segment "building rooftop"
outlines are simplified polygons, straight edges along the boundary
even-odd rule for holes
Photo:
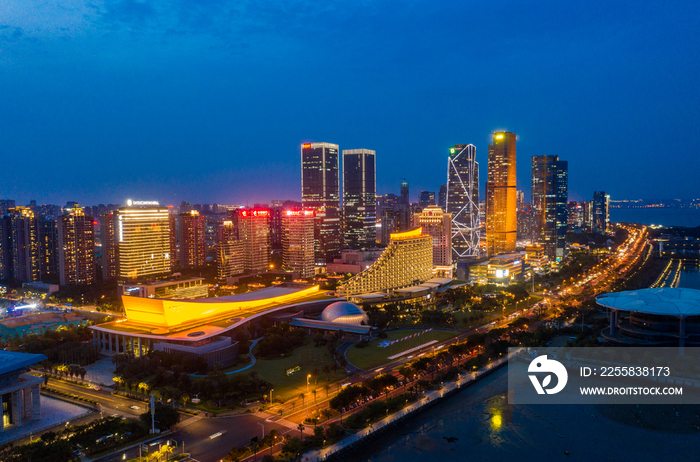
[[[657,315],[664,315],[681,317],[694,316],[700,316],[700,290],[684,288],[675,288],[666,287],[662,288],[653,288],[602,294],[595,299],[599,305],[613,309]]]
[[[14,352],[4,350],[0,350],[0,375],[11,373],[15,371],[21,370],[34,364],[38,363],[47,359],[46,355],[40,354],[33,354]]]

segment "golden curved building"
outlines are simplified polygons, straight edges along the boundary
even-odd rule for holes
[[[411,231],[391,234],[389,244],[376,262],[368,268],[350,279],[339,287],[338,295],[344,297],[351,297],[356,295],[377,292],[383,292],[423,283],[432,277],[433,261],[433,238],[429,235],[422,233],[422,227]]]

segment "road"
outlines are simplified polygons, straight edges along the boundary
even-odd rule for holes
[[[116,414],[126,417],[131,417],[136,418],[146,410],[146,405],[144,402],[112,394],[110,389],[103,389],[99,391],[70,383],[50,379],[46,388],[53,389],[86,397],[95,401],[100,405],[104,413],[109,415]],[[136,406],[140,409],[131,409],[131,406]]]

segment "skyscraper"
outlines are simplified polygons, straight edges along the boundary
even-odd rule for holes
[[[568,162],[559,160],[558,156],[544,155],[532,157],[532,192],[531,200],[534,243],[542,245],[550,259],[563,258],[565,249],[566,235],[568,227]]]
[[[58,233],[57,223],[55,219],[42,217],[37,219],[37,231],[39,243],[39,253],[40,279],[45,282],[57,281],[59,277],[59,256]]]
[[[435,194],[434,192],[426,191],[421,191],[420,195],[419,196],[419,207],[424,208],[432,205],[436,205],[435,200]]]
[[[440,186],[438,196],[438,202],[437,204],[441,209],[446,210],[447,188],[447,186],[448,185],[444,184]]]
[[[103,281],[109,281],[117,278],[117,268],[118,264],[117,255],[117,248],[115,228],[115,212],[109,212],[100,216],[101,238],[102,277]]]
[[[217,229],[216,246],[217,277],[220,282],[226,282],[227,278],[245,273],[245,243],[237,238],[237,232],[232,220],[227,220]]]
[[[339,149],[338,145],[327,143],[309,143],[301,145],[302,181],[302,204],[304,208],[314,210],[316,214],[315,231],[315,256],[316,264],[324,265],[340,255],[342,247],[342,241],[340,209],[339,172]]]
[[[21,282],[35,282],[40,280],[40,261],[38,231],[36,218],[31,210],[25,207],[15,207],[8,210],[7,214],[2,218],[3,264],[3,272],[6,278],[13,278]]]
[[[489,144],[488,159],[488,170],[486,188],[486,222],[487,256],[491,256],[514,252],[516,247],[517,229],[516,190],[516,134],[508,132],[493,132],[493,144]]]
[[[204,267],[206,263],[205,224],[205,216],[200,214],[195,209],[179,215],[179,221],[178,232],[180,247],[180,268],[184,269]]]
[[[409,185],[408,181],[404,178],[401,183],[400,190],[400,199],[399,203],[406,206],[410,205],[409,190]]]
[[[592,231],[596,233],[605,233],[608,231],[609,223],[609,196],[603,191],[594,191],[593,200],[591,205],[592,227]]]
[[[366,149],[355,149],[351,150],[343,150],[343,200],[345,241],[347,246],[354,249],[368,248],[376,246],[376,224],[377,220],[376,207],[376,160],[375,151]]]
[[[165,207],[160,207],[156,201],[129,201],[127,207],[120,208],[117,212],[117,227],[118,277],[120,281],[144,281],[153,280],[167,276],[171,272],[170,259],[170,241],[169,210]]]
[[[442,209],[434,205],[426,207],[420,214],[413,215],[413,226],[422,228],[422,233],[432,236],[433,256],[433,267],[450,267],[452,264],[452,216],[448,213],[444,213]]]
[[[295,275],[294,277],[308,278],[314,276],[314,264],[315,260],[314,253],[314,210],[284,210],[283,215],[283,261],[285,270],[290,271]]]
[[[268,271],[270,251],[270,211],[266,209],[239,209],[238,226],[239,239],[244,242],[244,266],[245,272],[256,274]]]
[[[480,230],[479,207],[479,166],[476,160],[476,146],[460,144],[449,148],[446,204],[447,212],[452,216],[452,259],[456,260],[460,258],[477,256],[479,251],[479,234]]]
[[[60,282],[61,286],[72,285],[86,285],[93,284],[96,280],[94,252],[95,250],[93,217],[84,214],[83,210],[78,207],[73,207],[70,212],[60,217],[58,224]]]

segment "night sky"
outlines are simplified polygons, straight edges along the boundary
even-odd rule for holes
[[[491,131],[503,128],[518,134],[518,187],[530,191],[530,156],[549,154],[569,161],[569,200],[590,200],[593,190],[607,190],[613,198],[699,198],[700,2],[453,1],[276,1],[186,0],[158,1],[0,0],[0,108],[1,198],[62,204],[71,199],[86,205],[125,202],[127,198],[160,200],[164,204],[195,203],[242,204],[300,197],[300,143],[307,141],[334,142],[342,149],[365,148],[377,150],[377,193],[398,192],[402,176],[410,181],[412,201],[422,189],[436,191],[446,181],[448,146],[460,143],[476,144],[482,183],[486,180],[487,147]]]

